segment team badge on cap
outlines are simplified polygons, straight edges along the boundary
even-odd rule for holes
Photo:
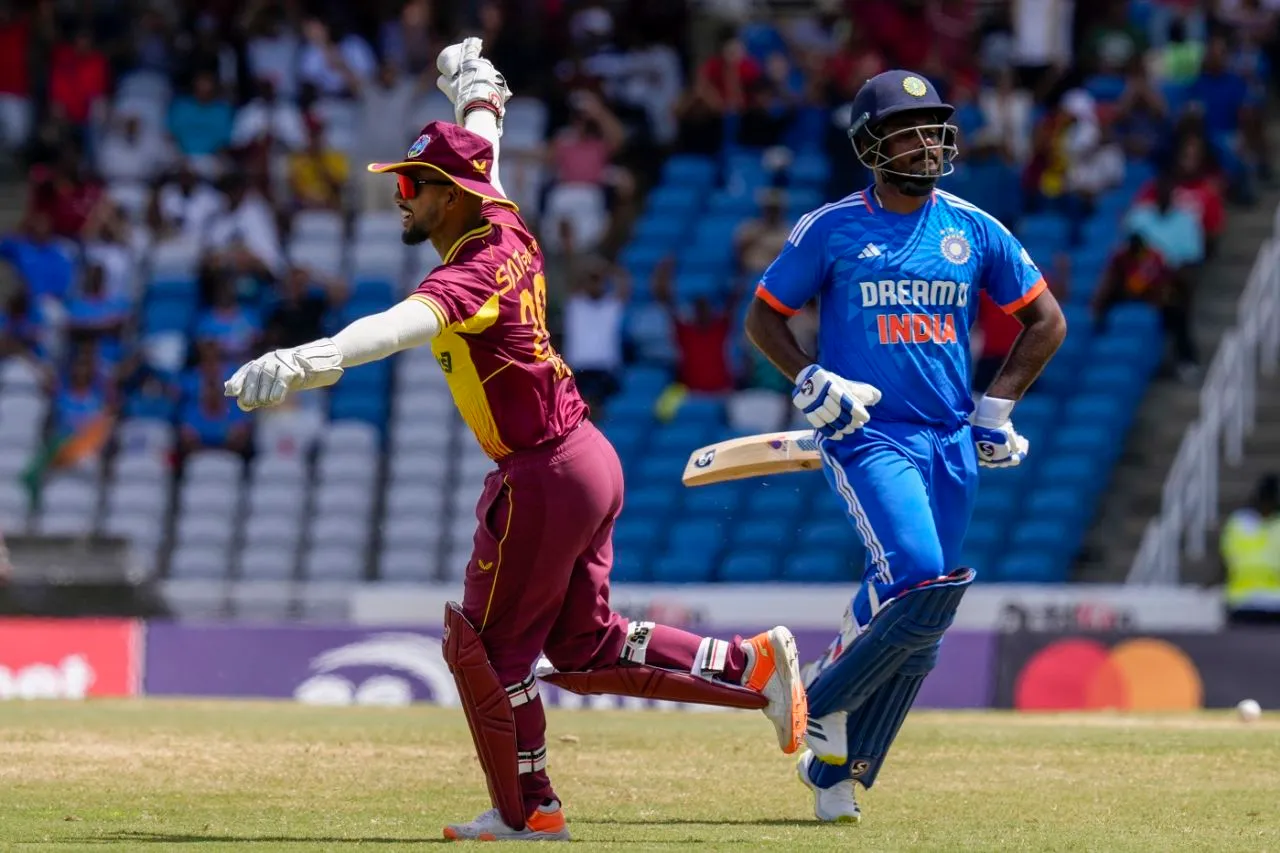
[[[967,263],[971,255],[971,245],[963,233],[956,229],[945,229],[943,234],[940,246],[942,256],[954,264],[961,265]]]
[[[407,156],[411,158],[419,156],[425,149],[429,143],[431,138],[428,134],[421,134],[415,141],[408,150]]]
[[[926,97],[928,91],[927,86],[920,78],[913,76],[904,77],[902,84],[903,88],[908,94],[918,98]]]

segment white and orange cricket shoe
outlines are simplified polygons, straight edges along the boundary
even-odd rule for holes
[[[808,714],[807,697],[802,683],[794,635],[786,628],[780,626],[744,641],[743,646],[747,659],[741,685],[764,695],[770,703],[762,710],[775,727],[779,745],[785,754],[794,754],[799,747],[807,726]]]
[[[524,829],[514,830],[504,822],[496,808],[487,811],[468,823],[447,825],[443,831],[444,838],[453,841],[471,840],[480,841],[570,841],[570,835],[560,803],[554,802],[537,808],[529,818]]]

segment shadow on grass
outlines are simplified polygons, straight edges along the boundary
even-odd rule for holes
[[[277,844],[325,844],[329,845],[358,844],[414,845],[433,843],[450,843],[442,837],[423,838],[361,837],[285,836],[258,836],[181,833],[142,832],[138,831],[121,831],[89,838],[69,839],[75,843],[94,844],[196,844],[209,843],[232,844],[266,843]]]

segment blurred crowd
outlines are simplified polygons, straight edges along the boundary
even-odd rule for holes
[[[1006,191],[978,201],[1011,226],[1040,211],[1060,211],[1072,224],[1065,249],[1082,244],[1097,197],[1122,181],[1127,163],[1148,162],[1158,174],[1133,201],[1120,246],[1109,259],[1093,306],[1100,319],[1117,302],[1142,299],[1162,308],[1178,368],[1191,373],[1198,360],[1188,327],[1195,271],[1212,255],[1230,204],[1249,204],[1272,174],[1264,120],[1268,85],[1276,73],[1277,4],[1258,0],[817,0],[811,3],[657,0],[384,0],[380,2],[67,0],[0,1],[0,144],[28,176],[21,224],[0,243],[0,348],[37,358],[56,392],[55,433],[74,434],[106,413],[170,418],[180,425],[184,447],[250,448],[249,422],[221,394],[222,380],[238,361],[267,347],[296,344],[329,330],[349,288],[343,276],[290,255],[287,241],[299,213],[330,210],[347,220],[390,205],[390,186],[363,171],[363,163],[400,153],[433,111],[435,54],[448,43],[474,33],[524,102],[506,118],[502,178],[551,254],[551,308],[559,344],[595,404],[608,400],[626,363],[667,362],[690,392],[779,387],[778,378],[738,341],[740,305],[789,233],[787,189],[770,187],[735,235],[733,298],[680,300],[672,293],[672,263],[660,264],[649,281],[633,281],[616,259],[645,196],[671,152],[718,154],[731,145],[783,157],[798,125],[821,137],[830,162],[827,197],[845,196],[867,180],[845,137],[850,101],[864,79],[889,67],[909,67],[928,75],[958,111],[964,171],[994,175]],[[199,243],[199,311],[188,340],[147,340],[137,334],[146,262],[175,239]],[[984,304],[974,345],[979,382],[989,379],[1017,335],[1016,323]],[[1074,275],[1065,257],[1039,258],[1055,290],[1066,292]],[[811,309],[793,320],[803,341],[815,333]],[[645,289],[645,310],[630,310],[630,296]]]

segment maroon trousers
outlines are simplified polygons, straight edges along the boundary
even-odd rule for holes
[[[480,636],[496,674],[512,699],[523,794],[528,811],[555,795],[546,772],[545,715],[531,670],[542,652],[559,671],[582,671],[618,664],[627,638],[628,622],[609,606],[609,574],[612,562],[612,531],[623,502],[623,473],[613,445],[589,422],[585,423],[555,443],[508,457],[488,477],[476,510],[478,525],[464,583],[463,612]],[[647,653],[648,664],[690,671],[703,638],[674,628],[654,626]],[[725,679],[736,683],[746,662],[739,644],[733,643],[724,670]]]

